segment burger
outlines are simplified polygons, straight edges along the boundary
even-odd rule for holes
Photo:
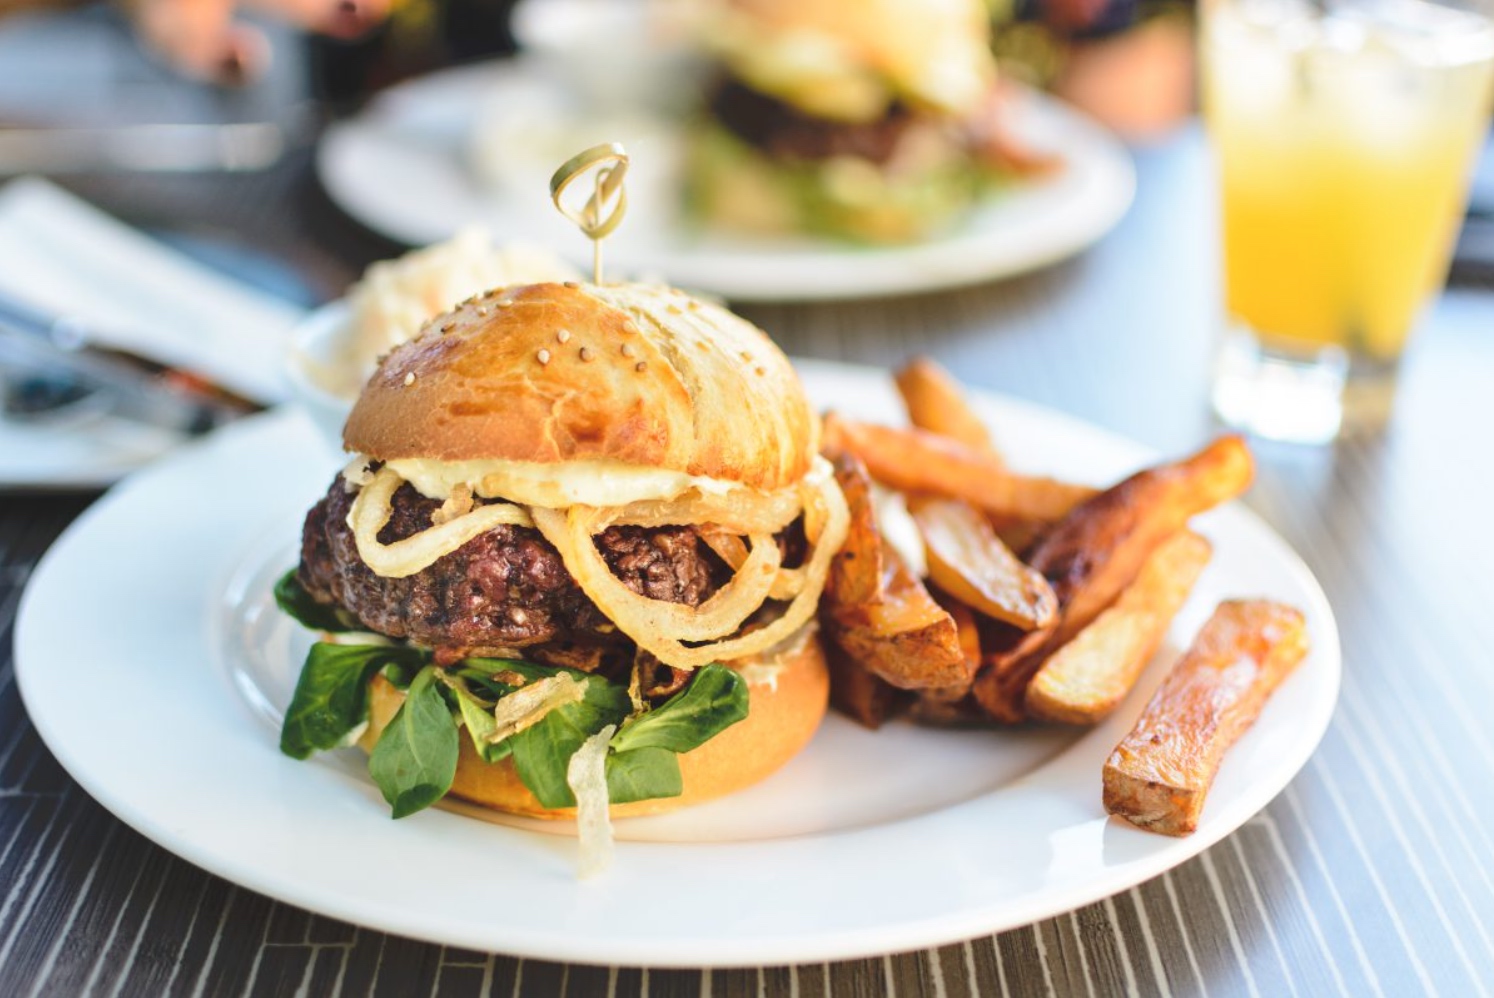
[[[999,130],[994,119],[996,67],[989,45],[989,16],[981,0],[719,0],[701,33],[719,68],[719,79],[707,97],[704,122],[694,131],[687,162],[688,200],[697,215],[709,224],[763,233],[808,232],[873,243],[915,240],[949,222],[995,182],[1003,171]]]
[[[659,286],[564,283],[521,285],[470,298],[385,356],[352,407],[343,435],[352,460],[305,518],[299,564],[276,587],[280,607],[326,637],[312,647],[285,718],[280,747],[293,757],[354,743],[369,751],[369,772],[398,818],[450,796],[507,813],[581,819],[656,812],[734,792],[768,776],[805,746],[825,712],[829,679],[813,621],[832,557],[847,533],[847,506],[818,448],[820,425],[789,362],[763,332],[720,306]]]

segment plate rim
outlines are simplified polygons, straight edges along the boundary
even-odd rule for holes
[[[396,903],[374,913],[356,899],[329,899],[311,886],[269,876],[249,862],[228,861],[200,843],[178,841],[162,822],[129,807],[118,787],[100,786],[56,729],[49,710],[38,711],[31,663],[37,625],[32,608],[59,560],[69,555],[69,542],[127,500],[118,499],[161,473],[152,468],[83,513],[42,558],[22,595],[15,628],[15,677],[32,723],[49,748],[82,788],[128,825],[192,863],[260,893],[346,921],[437,943],[568,962],[690,967],[742,966],[852,958],[929,947],[1034,922],[1123,891],[1194,857],[1238,828],[1283,789],[1308,761],[1326,731],[1336,704],[1342,674],[1337,628],[1320,586],[1295,551],[1251,511],[1234,503],[1233,512],[1270,537],[1287,559],[1282,565],[1302,585],[1330,626],[1327,634],[1314,632],[1315,653],[1331,689],[1300,722],[1309,735],[1293,741],[1289,760],[1276,775],[1249,788],[1258,799],[1239,822],[1209,821],[1192,837],[1153,843],[1146,832],[1147,858],[1103,869],[1102,876],[1052,891],[993,917],[990,905],[974,913],[966,907],[881,927],[837,930],[802,939],[752,933],[740,939],[715,940],[711,952],[703,952],[701,940],[644,954],[565,939],[551,927],[495,941],[490,931],[434,923],[426,916],[401,910]],[[1024,401],[981,392],[1001,406],[1053,418],[1146,456],[1150,450],[1075,417]],[[878,370],[830,362],[797,362],[810,380],[831,371],[884,377]],[[248,434],[301,415],[281,410],[226,429],[224,437]],[[233,447],[232,438],[196,442],[163,464],[167,469],[189,465],[203,449]],[[714,845],[627,843],[644,852],[665,849],[718,848]],[[889,823],[900,831],[933,816],[925,815]],[[202,596],[202,610],[211,612],[217,591]],[[871,834],[877,830],[831,833],[828,838]],[[240,532],[233,543],[242,543],[247,535]]]
[[[644,255],[629,265],[641,272],[667,274],[675,282],[743,302],[804,302],[878,298],[953,289],[1017,276],[1039,270],[1082,252],[1105,236],[1125,216],[1136,196],[1137,182],[1134,160],[1120,139],[1079,110],[1053,96],[1022,86],[1023,100],[1030,100],[1044,117],[1079,135],[1094,157],[1086,164],[1102,191],[1088,195],[1090,202],[1062,216],[1065,226],[1053,226],[1051,218],[1031,227],[1017,257],[983,263],[970,252],[993,244],[989,235],[960,230],[909,246],[842,247],[832,241],[804,240],[846,266],[828,280],[811,281],[798,273],[803,261],[796,262],[792,271],[757,272],[772,253],[747,254],[755,266],[734,274],[729,266],[701,264],[702,251],[687,248]],[[412,247],[449,237],[452,233],[410,222],[405,211],[392,210],[346,178],[365,157],[351,156],[345,149],[423,101],[425,92],[542,81],[546,75],[538,61],[521,56],[506,60],[494,60],[443,69],[391,86],[359,113],[331,124],[320,137],[315,153],[315,170],[322,187],[337,206],[355,220],[383,236]],[[873,278],[857,278],[850,263],[880,259]],[[1006,197],[1022,197],[1021,186]]]

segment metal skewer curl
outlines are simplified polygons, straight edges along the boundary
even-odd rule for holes
[[[615,230],[621,222],[627,209],[627,196],[623,183],[629,163],[628,154],[620,143],[613,142],[595,146],[575,155],[560,166],[551,177],[549,186],[553,203],[559,212],[579,227],[584,234],[593,241],[593,284],[602,284],[601,240]],[[595,184],[592,194],[579,209],[566,206],[562,195],[572,183],[594,167],[598,168],[594,175]],[[609,202],[613,203],[609,214],[606,208]]]

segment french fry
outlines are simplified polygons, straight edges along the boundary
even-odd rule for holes
[[[988,650],[971,691],[983,707],[997,720],[1015,722],[1025,719],[1025,690],[1033,676],[1051,652],[1069,641],[1117,597],[1160,543],[1184,528],[1190,518],[1243,492],[1253,476],[1253,460],[1241,437],[1225,435],[1187,459],[1141,471],[1077,507],[1045,535],[1030,555],[1029,564],[1048,579],[1060,603],[1059,625],[1049,633],[1031,632],[1006,649]]]
[[[930,594],[939,605],[948,612],[955,623],[958,637],[958,643],[964,656],[972,677],[980,662],[980,639],[975,617],[969,607],[946,593],[930,588]],[[961,693],[968,692],[968,682],[963,687]]]
[[[1048,627],[1057,616],[1057,599],[1046,579],[1019,560],[999,538],[987,520],[971,504],[955,499],[917,499],[910,501],[910,511],[923,539],[930,578],[944,591],[978,611],[1027,631]]]
[[[834,557],[827,581],[825,598],[826,604],[843,606],[864,605],[875,600],[880,591],[883,573],[882,552],[883,541],[877,525],[870,481],[864,466],[855,455],[845,452],[832,454],[831,460],[837,481],[846,500],[850,514],[850,523],[847,537]]]
[[[1108,759],[1103,768],[1103,799],[1105,810],[1150,831],[1179,836],[1193,833],[1224,754],[1256,719],[1266,700],[1307,654],[1307,637],[1302,613],[1290,607],[1260,599],[1222,602],[1183,657],[1174,666],[1133,727]]]
[[[955,379],[938,363],[927,357],[914,357],[895,374],[895,381],[913,426],[959,442],[997,461],[1002,461],[984,422],[974,413]]]
[[[1008,548],[1020,557],[1035,546],[1054,525],[1054,520],[987,516],[997,535]]]
[[[941,696],[937,691],[917,691],[907,707],[908,716],[915,721],[942,727],[989,727],[989,718],[979,705],[968,696],[952,699]]]
[[[1020,519],[1058,520],[1080,503],[1097,494],[1094,488],[1048,478],[1020,475],[1009,470],[994,458],[957,441],[924,430],[888,427],[854,421],[833,413],[825,419],[826,440],[862,459],[872,478],[898,491],[967,500],[987,514]]]
[[[834,558],[822,603],[823,617],[833,642],[873,674],[897,687],[908,689],[948,686],[970,682],[974,671],[960,646],[957,626],[950,614],[935,602],[923,585],[882,538],[878,530],[866,472],[853,455],[840,454],[833,461],[837,478],[851,513],[851,524],[846,542]]]
[[[1171,623],[1212,554],[1210,542],[1194,532],[1183,531],[1159,546],[1115,602],[1043,663],[1024,692],[1026,712],[1036,719],[1089,726],[1109,715],[1127,695],[1158,648]]]
[[[840,647],[880,678],[901,689],[918,689],[969,684],[973,675],[960,644],[958,629],[951,615],[934,601],[920,580],[910,572],[896,553],[889,548],[883,550],[884,571],[883,588],[877,599],[862,606],[830,606],[832,636]]]
[[[826,643],[826,656],[830,674],[830,698],[833,706],[867,728],[878,729],[891,717],[898,712],[908,695],[870,672],[832,641]]]

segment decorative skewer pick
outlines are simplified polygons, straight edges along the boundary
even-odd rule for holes
[[[585,235],[593,241],[593,284],[602,284],[601,240],[615,230],[622,220],[627,208],[627,197],[623,183],[629,163],[628,155],[621,144],[614,142],[591,147],[568,160],[557,169],[550,179],[552,201],[560,213],[577,225]],[[595,184],[592,194],[579,209],[567,206],[561,198],[571,183],[594,167],[598,167],[594,175]],[[606,208],[609,202],[613,202],[609,215]]]

